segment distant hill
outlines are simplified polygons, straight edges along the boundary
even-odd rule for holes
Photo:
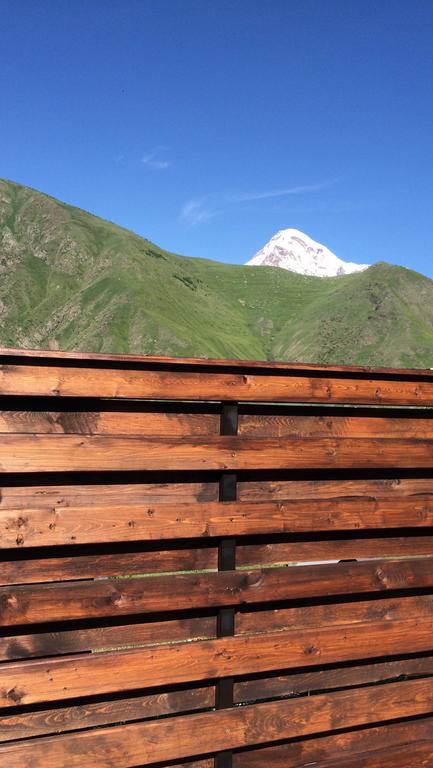
[[[90,351],[290,360],[297,361],[418,367],[433,367],[433,281],[413,271],[381,263],[361,272],[333,278],[308,277],[276,267],[231,265],[175,255],[122,228],[31,189],[6,181],[0,181],[0,344],[6,346],[71,349]]]

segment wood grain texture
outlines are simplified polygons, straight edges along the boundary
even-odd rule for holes
[[[0,441],[0,472],[18,472],[117,471],[122,469],[152,471],[175,470],[218,470],[338,468],[433,468],[433,441],[427,440],[347,438],[293,439],[226,437],[156,438],[60,435],[21,435],[5,434]]]
[[[409,592],[403,596],[395,597],[382,597],[375,599],[370,598],[344,602],[339,598],[330,603],[316,604],[299,607],[279,608],[265,608],[261,610],[252,610],[245,607],[237,613],[235,618],[237,634],[263,633],[290,630],[305,629],[309,627],[335,627],[347,624],[352,625],[369,621],[378,622],[384,622],[411,619],[417,616],[430,616],[433,611],[433,595],[414,596]]]
[[[35,583],[101,578],[113,576],[126,576],[130,575],[193,570],[217,569],[217,548],[215,547],[201,548],[160,550],[152,550],[140,552],[130,552],[117,554],[57,557],[11,560],[0,561],[0,586],[16,584]]]
[[[357,538],[352,535],[346,539],[302,541],[292,541],[247,545],[238,545],[236,553],[236,559],[238,567],[250,567],[254,565],[301,563],[323,561],[335,561],[351,559],[390,558],[418,556],[433,556],[433,536],[419,536],[368,538]]]
[[[140,578],[114,579],[0,587],[0,621],[3,626],[9,626],[123,615],[164,612],[168,614],[174,611],[253,604],[271,601],[283,601],[321,596],[382,592],[390,590],[433,588],[433,558],[414,558],[405,560],[381,560],[373,562],[342,563],[280,568],[166,575]]]
[[[345,377],[334,377],[325,371],[323,377],[308,376],[308,372],[289,370],[286,375],[276,375],[271,372],[239,372],[234,370],[229,373],[188,371],[142,370],[59,366],[15,365],[10,363],[0,365],[0,395],[93,397],[215,401],[243,401],[364,404],[384,405],[429,406],[433,405],[433,377],[429,376],[412,380],[351,377],[349,371]]]
[[[17,634],[0,638],[0,661],[62,655],[75,653],[96,652],[171,643],[216,637],[216,617],[212,616],[203,617],[172,619],[142,623],[127,623],[116,626],[106,626],[91,628],[50,631],[39,631],[33,634]]]
[[[428,717],[406,722],[384,724],[374,727],[364,727],[357,731],[339,733],[328,736],[320,735],[313,739],[294,741],[281,745],[261,748],[235,753],[233,761],[234,768],[262,768],[269,765],[275,768],[322,768],[323,764],[328,768],[349,757],[358,756],[368,757],[371,752],[397,747],[405,749],[407,755],[412,744],[432,738],[433,718]]]
[[[431,369],[410,369],[383,367],[360,366],[325,365],[310,363],[296,363],[281,361],[200,358],[183,358],[163,356],[100,353],[77,351],[8,348],[0,347],[0,355],[3,361],[11,358],[21,364],[30,361],[42,364],[47,361],[59,361],[59,365],[65,365],[67,361],[75,360],[90,366],[94,363],[101,363],[105,361],[117,364],[133,363],[140,364],[144,370],[149,367],[158,367],[164,370],[164,366],[175,367],[181,370],[186,367],[226,369],[227,368],[257,368],[265,371],[280,370],[292,371],[297,370],[304,370],[346,373],[355,372],[372,377],[393,376],[414,379],[433,379]]]
[[[433,739],[429,739],[425,741],[407,744],[400,747],[388,747],[385,749],[379,749],[366,755],[348,758],[344,758],[336,762],[335,760],[322,762],[317,768],[351,768],[392,768],[396,767],[403,768],[427,768],[432,765],[433,759]]]
[[[81,629],[66,629],[26,634],[15,634],[0,639],[0,661],[67,654],[113,649],[125,650],[125,648],[216,637],[216,616],[194,617],[139,623]],[[411,596],[403,597],[309,606],[298,608],[278,609],[237,613],[235,618],[237,634],[253,634],[292,629],[304,629],[308,627],[352,625],[370,621],[391,621],[412,619],[418,616],[433,616],[433,595]]]
[[[129,722],[187,711],[211,708],[215,702],[215,686],[213,686],[161,693],[96,703],[85,703],[78,705],[0,717],[0,743],[19,739],[78,730],[98,726]]]
[[[17,584],[99,578],[103,577],[190,570],[217,570],[217,547],[192,549],[155,550],[122,554],[23,559],[0,562],[0,586]],[[236,559],[238,567],[302,562],[333,561],[348,559],[392,558],[418,556],[433,556],[433,536],[408,536],[401,537],[357,539],[353,538],[330,540],[283,542],[237,546]]]
[[[414,714],[427,714],[433,710],[433,690],[429,680],[416,680],[349,691],[343,691],[297,699],[257,704],[244,707],[165,719],[158,721],[132,724],[98,731],[94,730],[0,746],[0,759],[10,768],[39,768],[47,764],[85,768],[113,768],[120,765],[124,768],[194,756],[200,754],[325,732],[333,729],[351,727]]]
[[[433,656],[414,658],[363,665],[357,665],[348,667],[300,672],[266,678],[261,677],[251,680],[236,682],[234,686],[234,703],[242,703],[281,697],[293,696],[335,689],[354,687],[362,685],[409,678],[414,677],[433,676]]]
[[[4,410],[0,412],[0,434],[69,434],[110,435],[151,435],[170,436],[219,435],[219,418],[217,414],[166,413],[111,411],[46,411],[24,410],[20,411]]]
[[[258,534],[293,533],[346,530],[399,528],[404,527],[425,528],[433,525],[433,496],[421,495],[408,498],[351,498],[256,502],[224,502],[133,505],[126,502],[120,506],[47,507],[20,509],[0,509],[0,549],[105,542],[144,541]]]
[[[432,439],[433,435],[433,418],[411,418],[359,416],[336,416],[331,413],[324,415],[313,415],[309,416],[292,414],[288,415],[263,415],[243,414],[239,416],[238,434],[242,436],[292,438],[351,437],[368,438],[376,437],[383,438],[394,437]]]
[[[325,480],[312,478],[308,479],[276,480],[249,480],[245,481],[240,478],[237,487],[239,501],[259,501],[353,497],[357,496],[378,498],[399,496],[433,495],[433,478],[427,474],[423,477],[400,477],[397,470],[392,478],[350,478]]]
[[[102,505],[106,507],[140,504],[154,504],[170,502],[177,503],[218,501],[218,482],[137,482],[108,484],[106,481],[100,484],[93,482],[91,483],[33,485],[0,485],[0,510],[10,510],[45,509],[50,506],[62,509],[72,507],[97,507]]]
[[[406,621],[368,622],[352,626],[318,627],[288,632],[277,632],[261,635],[232,637],[101,654],[88,654],[2,664],[0,668],[0,706],[6,707],[45,702],[96,694],[107,694],[150,687],[207,680],[217,677],[229,677],[269,671],[407,653],[409,637],[411,653],[430,650],[432,645],[433,617],[420,616]]]

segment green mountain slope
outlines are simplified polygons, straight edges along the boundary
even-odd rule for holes
[[[6,346],[33,347],[191,356],[258,358],[314,362],[433,367],[433,281],[414,272],[385,264],[377,264],[367,271],[337,278],[306,277],[271,267],[244,267],[178,256],[163,250],[127,230],[26,187],[0,180],[0,344]]]

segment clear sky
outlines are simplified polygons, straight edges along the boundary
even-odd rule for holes
[[[178,253],[243,263],[279,229],[295,226],[328,246],[342,259],[361,262],[390,261],[433,275],[433,1],[427,0],[18,0],[0,0],[1,50],[0,175],[41,190],[119,223]]]

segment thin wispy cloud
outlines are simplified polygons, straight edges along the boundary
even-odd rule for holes
[[[151,150],[150,150],[144,154],[141,158],[141,163],[146,167],[155,170],[164,170],[168,168],[173,164],[169,161],[163,157],[163,147],[157,147]]]
[[[208,198],[204,197],[204,198],[191,199],[182,206],[180,217],[186,224],[192,226],[207,222],[215,216],[218,211],[209,203]]]
[[[295,186],[282,189],[243,193],[233,196],[233,202],[245,202],[263,200],[294,195],[299,195],[311,192],[319,191],[329,187],[337,183],[338,179],[333,179],[313,184]]]
[[[320,191],[336,184],[340,179],[330,179],[320,182],[294,186],[281,189],[244,192],[235,194],[207,195],[186,201],[182,207],[180,215],[180,219],[190,226],[206,223],[224,211],[238,205],[271,199],[297,195],[301,196],[306,194]]]

